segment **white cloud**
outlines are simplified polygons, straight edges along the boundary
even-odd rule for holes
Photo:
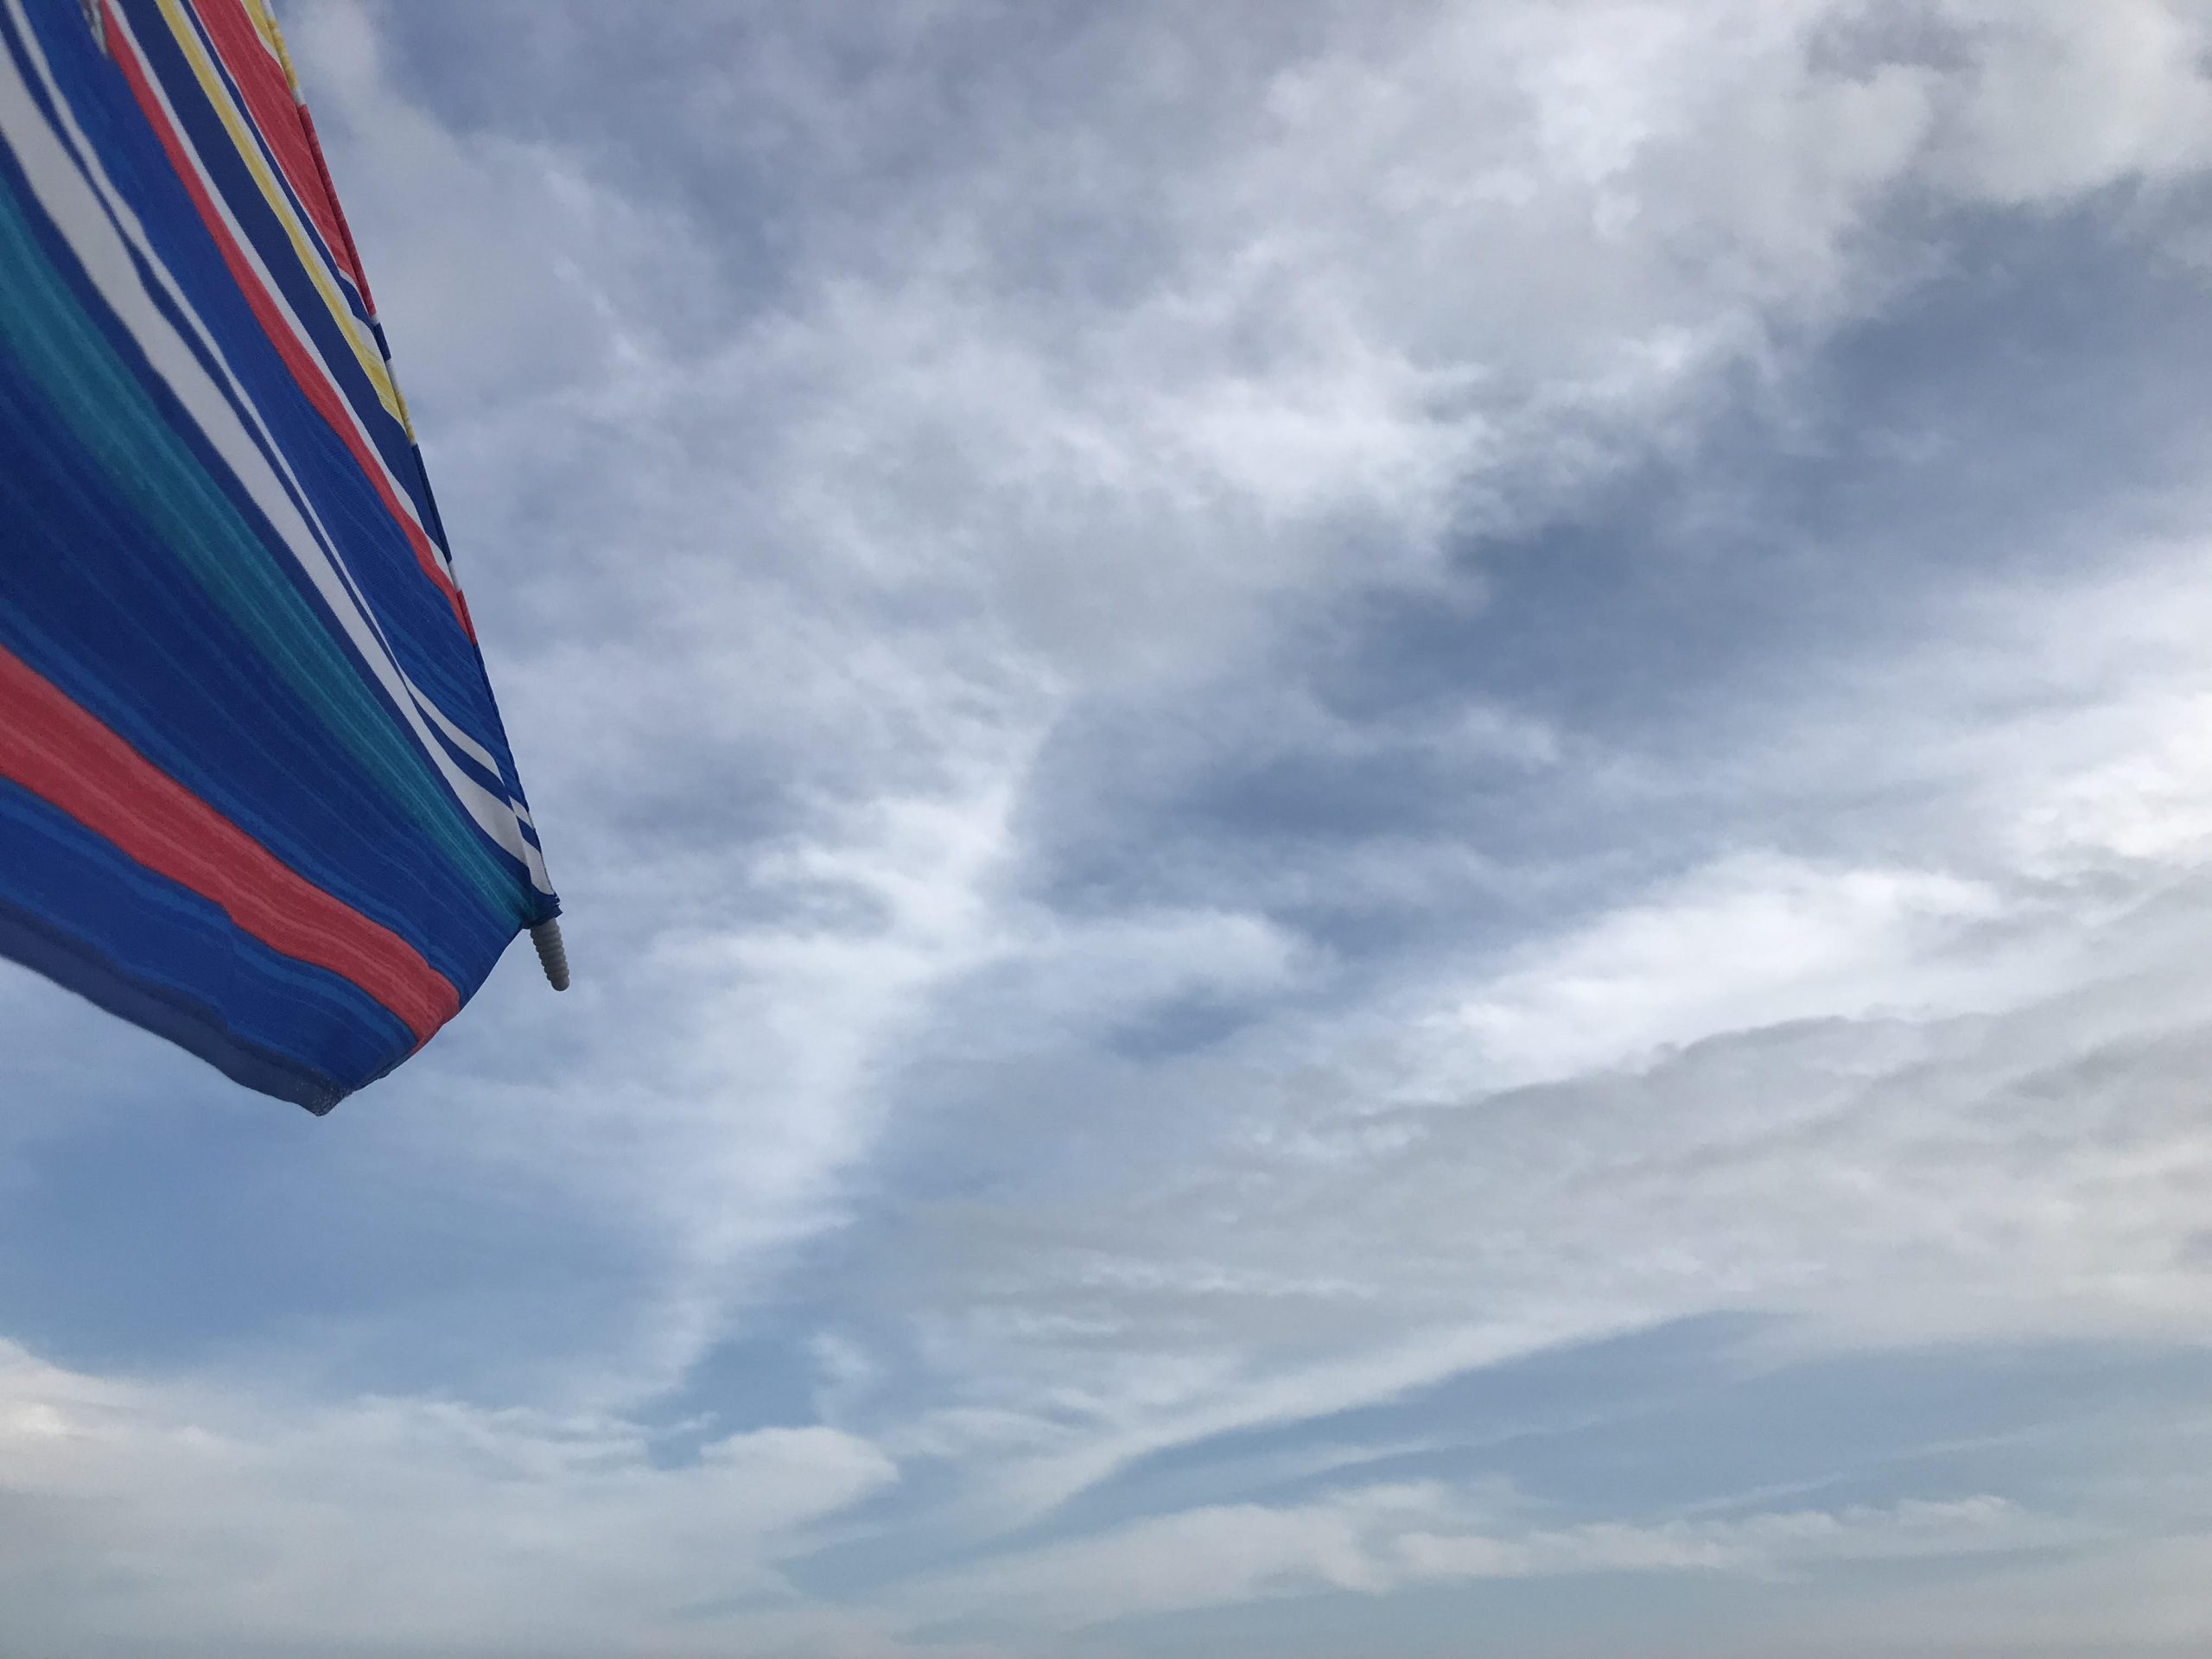
[[[1847,676],[1826,708],[1803,698],[1748,741],[1830,766],[1832,734],[1913,731],[1888,763],[1857,755],[1852,788],[1879,800],[1910,783],[1902,807],[1864,816],[1872,844],[1923,821],[1917,869],[1733,852],[1497,962],[1427,956],[1399,987],[1316,1020],[1294,1010],[1215,1049],[1112,1086],[1096,1110],[1158,1126],[1173,1153],[1129,1158],[1125,1179],[949,1210],[924,1226],[943,1277],[897,1274],[902,1294],[928,1297],[938,1382],[997,1414],[970,1452],[1007,1514],[1033,1516],[1164,1449],[1394,1398],[1471,1366],[1710,1311],[1792,1311],[1816,1342],[2116,1336],[2200,1342],[2212,1313],[2191,1250],[2212,1176],[2212,1148],[2190,1104],[2205,1037],[2196,969],[2206,915],[2196,802],[2208,779],[2195,728],[2202,664],[2158,642],[2191,632],[2190,608],[2118,601],[2199,587],[2201,555],[2164,548],[1933,646],[1926,661],[1886,656],[1898,718]]]
[[[1937,872],[1827,868],[1767,854],[1731,856],[1697,873],[1678,889],[1606,915],[1583,932],[1545,945],[1532,963],[1510,968],[1447,1016],[1446,1032],[1464,1038],[1437,1071],[1493,1088],[1573,1076],[1644,1057],[1662,1044],[1683,1045],[1712,1034],[1818,1017],[1852,1017],[1951,1001],[1939,994],[1958,972],[1942,961],[1941,947],[1963,930],[2002,913],[1998,895],[1980,885]]]
[[[970,1573],[952,1574],[920,1597],[917,1611],[940,1615],[953,1607],[985,1624],[1063,1629],[1330,1590],[1377,1596],[1416,1585],[1630,1573],[1771,1575],[1827,1563],[2000,1553],[2066,1541],[2069,1531],[1991,1497],[1903,1503],[1889,1508],[1756,1513],[1728,1520],[1672,1521],[1643,1525],[1604,1522],[1550,1529],[1521,1522],[1471,1528],[1468,1495],[1433,1484],[1356,1489],[1297,1507],[1223,1506],[1154,1517],[1093,1536],[1011,1556]]]
[[[2007,204],[2050,205],[2123,181],[2165,185],[2198,174],[2212,158],[2212,83],[2203,71],[2212,27],[2201,6],[2160,0],[2118,0],[2090,9],[2056,0],[2015,5],[1970,0],[1938,10],[1968,33],[1973,55],[1935,155],[1935,174],[1967,196]]]
[[[119,1643],[206,1635],[246,1646],[450,1649],[498,1636],[542,1651],[599,1651],[652,1624],[664,1626],[662,1651],[714,1651],[713,1637],[684,1625],[701,1605],[786,1597],[775,1562],[804,1546],[806,1528],[891,1484],[896,1470],[868,1444],[827,1428],[768,1429],[713,1440],[692,1460],[659,1467],[652,1443],[633,1426],[413,1400],[366,1399],[315,1405],[184,1383],[151,1384],[72,1373],[0,1345],[0,1496],[16,1521],[0,1559],[0,1599],[10,1607],[10,1638],[61,1652],[86,1639]]]

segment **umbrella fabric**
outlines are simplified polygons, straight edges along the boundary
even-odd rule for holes
[[[261,0],[0,0],[0,951],[207,1059],[242,1084],[321,1111],[410,1056],[467,1001],[515,935],[559,912],[360,264],[274,22]]]

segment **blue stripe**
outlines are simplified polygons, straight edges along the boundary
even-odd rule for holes
[[[245,1083],[319,1110],[409,1057],[415,1043],[405,1025],[343,977],[276,952],[238,928],[219,906],[139,865],[41,799],[9,781],[0,779],[0,948],[80,993],[200,1054]]]

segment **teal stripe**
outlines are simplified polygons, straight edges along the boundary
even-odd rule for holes
[[[333,736],[435,842],[482,896],[491,913],[530,920],[517,884],[414,740],[362,678],[351,658],[277,565],[268,547],[166,420],[146,389],[71,292],[5,191],[0,191],[0,288],[10,302],[0,311],[0,334],[87,449],[105,463],[118,498],[127,500],[240,628],[258,641],[270,663],[321,720]]]

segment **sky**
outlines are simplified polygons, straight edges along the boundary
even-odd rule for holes
[[[554,997],[523,946],[421,1057],[321,1121],[264,1099],[0,963],[0,1651],[51,1659],[442,1656],[679,1659],[2150,1659],[2212,1648],[2212,6],[2201,0],[823,0],[611,7],[543,0],[293,0],[280,10],[380,306],[558,887],[576,986]]]

